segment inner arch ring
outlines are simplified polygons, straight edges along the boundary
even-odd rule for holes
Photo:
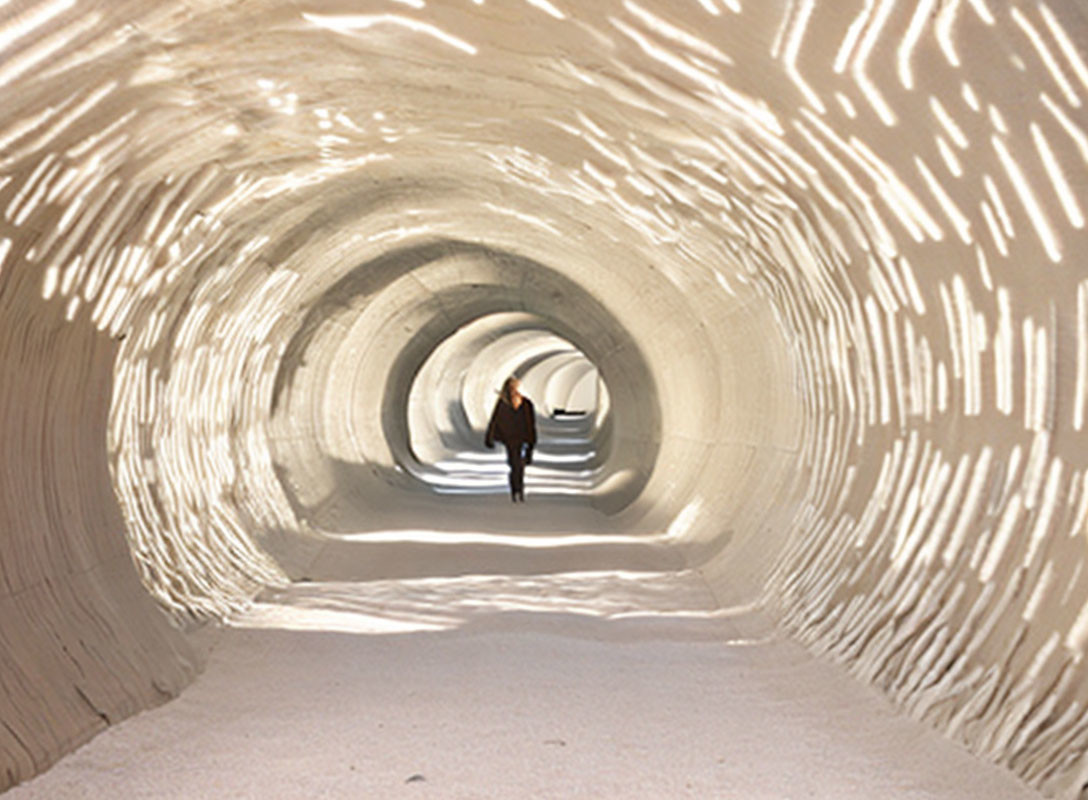
[[[423,484],[413,473],[413,457],[409,447],[408,400],[415,377],[435,347],[469,322],[494,313],[522,311],[544,319],[552,331],[576,345],[599,369],[612,397],[618,398],[611,413],[610,457],[603,474],[619,476],[591,500],[603,513],[617,513],[638,497],[654,469],[661,438],[661,407],[653,374],[640,347],[618,316],[577,282],[533,258],[469,242],[445,240],[400,248],[361,264],[326,290],[313,306],[288,344],[274,387],[274,415],[286,396],[299,392],[325,393],[332,384],[352,386],[352,391],[329,393],[331,426],[353,421],[327,440],[358,442],[361,450],[348,459],[340,455],[328,469],[333,484],[313,496],[367,495],[360,487],[377,478],[373,486],[396,487],[408,494]],[[296,510],[323,529],[335,530],[336,522],[295,491],[304,473],[314,473],[296,459],[281,460],[280,479]],[[423,321],[410,331],[383,316],[386,308],[421,316]],[[319,444],[303,458],[328,462],[331,454]],[[288,416],[280,412],[279,436],[297,440],[283,425]],[[397,303],[382,303],[384,291],[398,297]],[[367,347],[353,352],[351,342],[366,341]],[[404,303],[405,291],[415,292],[416,298]],[[458,258],[456,270],[442,264]],[[304,364],[309,378],[298,380]]]

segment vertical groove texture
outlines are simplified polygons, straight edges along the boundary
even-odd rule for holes
[[[5,387],[0,408],[3,448],[3,499],[0,503],[2,586],[0,601],[0,787],[30,777],[107,725],[177,694],[192,678],[198,665],[195,654],[142,587],[123,536],[124,523],[110,485],[105,446],[115,343],[90,326],[62,325],[60,320],[29,316],[22,307],[0,302],[7,325],[0,340],[0,382]]]

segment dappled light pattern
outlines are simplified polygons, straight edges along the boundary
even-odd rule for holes
[[[744,645],[766,640],[773,634],[769,624],[750,608],[719,608],[705,586],[685,573],[627,572],[581,572],[519,577],[499,576],[471,576],[343,584],[334,582],[297,584],[282,590],[269,590],[261,594],[248,610],[230,620],[231,627],[324,631],[363,634],[379,634],[450,630],[486,622],[492,630],[506,618],[516,621],[521,631],[527,618],[539,627],[568,614],[587,621],[606,620],[616,624],[608,636],[623,639],[623,623],[637,624],[643,633],[648,625],[660,624],[659,635],[712,640]],[[598,625],[586,628],[597,638],[603,637]]]
[[[310,572],[344,533],[409,529],[545,534],[487,514],[499,466],[481,446],[480,414],[505,371],[522,371],[544,408],[596,385],[596,410],[553,423],[535,475],[541,520],[553,504],[570,530],[667,538],[679,562],[701,573],[721,607],[761,603],[797,639],[839,661],[912,713],[1056,797],[1088,796],[1088,553],[1088,276],[1083,192],[1088,174],[1088,18],[1079,3],[978,0],[594,0],[252,0],[17,0],[0,4],[0,356],[0,422],[4,435],[0,544],[0,788],[32,775],[105,725],[179,691],[196,667],[176,624],[222,617]],[[474,356],[486,338],[498,375]]]

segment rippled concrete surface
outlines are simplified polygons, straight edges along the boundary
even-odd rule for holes
[[[844,2],[724,0],[291,0],[10,0],[0,5],[0,459],[0,787],[29,778],[107,725],[180,692],[201,666],[184,630],[242,610],[256,593],[301,579],[352,580],[588,568],[698,568],[720,605],[756,604],[810,651],[840,662],[907,712],[1053,796],[1078,797],[1088,782],[1086,518],[1088,514],[1088,284],[1082,191],[1088,162],[1088,17],[1077,3],[959,0]],[[479,444],[496,385],[510,371],[524,377],[549,425],[521,518],[503,506],[501,458]],[[600,537],[586,563],[585,539],[524,546],[571,534]]]

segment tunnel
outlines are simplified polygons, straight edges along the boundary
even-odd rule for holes
[[[1088,181],[1088,15],[1084,4],[1020,0],[248,0],[12,0],[0,3],[0,442],[0,791],[29,781],[90,740],[143,711],[183,703],[210,658],[202,638],[290,593],[339,586],[473,579],[486,588],[517,579],[546,593],[557,575],[609,575],[591,593],[607,605],[609,586],[649,592],[654,575],[685,574],[705,589],[708,613],[759,613],[771,632],[879,694],[891,708],[1049,797],[1088,798],[1088,525],[1088,249],[1082,195]],[[508,502],[504,451],[484,448],[484,429],[507,375],[534,401],[540,435],[522,507]],[[437,589],[419,601],[417,622],[449,612]]]

